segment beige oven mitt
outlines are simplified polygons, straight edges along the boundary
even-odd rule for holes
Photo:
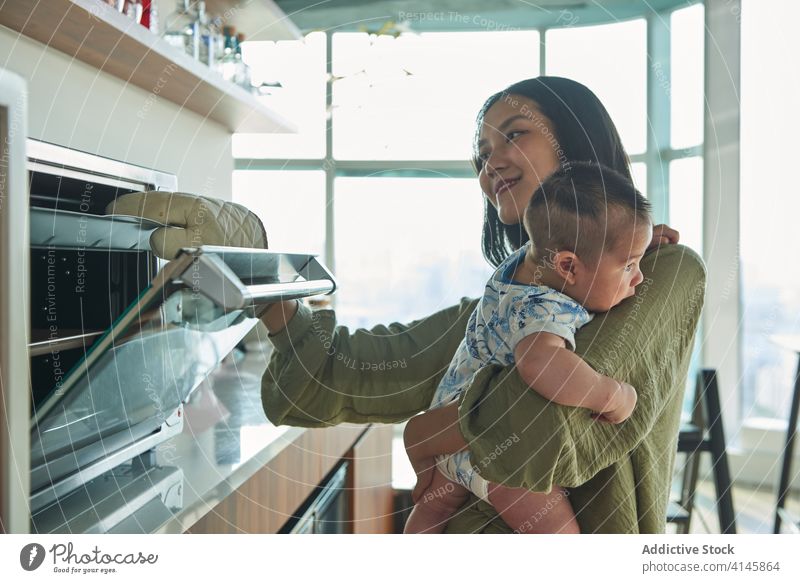
[[[201,245],[215,245],[254,248],[267,248],[267,236],[262,222],[256,215],[240,204],[187,193],[160,191],[147,191],[123,195],[107,206],[105,214],[116,214],[140,217],[169,225],[155,230],[150,237],[151,248],[160,258],[173,259],[182,247],[197,247]]]

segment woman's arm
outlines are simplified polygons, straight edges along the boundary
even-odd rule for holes
[[[352,331],[337,324],[333,310],[312,311],[304,304],[296,303],[295,314],[285,318],[280,303],[269,309],[264,318],[287,319],[289,324],[270,336],[274,349],[262,382],[262,399],[265,412],[272,423],[305,426],[323,426],[346,422],[400,422],[429,407],[434,392],[464,335],[468,318],[477,301],[464,299],[461,303],[409,324],[394,324]],[[267,326],[277,330],[281,323],[266,321]]]
[[[270,334],[276,334],[285,328],[288,323],[294,316],[297,311],[299,300],[288,300],[290,301],[278,302],[269,306],[261,316],[261,321],[263,322]]]
[[[596,372],[581,358],[566,348],[564,339],[554,334],[546,332],[539,332],[525,337],[517,344],[514,350],[516,367],[521,379],[541,396],[548,400],[561,405],[586,408],[603,415],[599,418],[614,423],[619,423],[630,417],[636,402],[636,392],[633,387]]]

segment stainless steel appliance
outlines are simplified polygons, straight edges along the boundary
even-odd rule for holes
[[[276,300],[334,292],[335,280],[313,255],[275,253],[267,250],[204,246],[185,250],[170,262],[159,261],[149,250],[149,234],[161,224],[136,218],[102,215],[107,204],[128,192],[177,188],[175,176],[31,140],[27,141],[30,194],[30,364],[33,401],[30,429],[31,513],[42,513],[64,496],[108,470],[139,455],[181,431],[184,402],[197,385],[220,363],[257,321],[261,308]],[[100,530],[114,526],[110,520]]]
[[[288,521],[280,533],[299,534],[344,534],[352,532],[352,526],[349,520],[349,511],[350,499],[346,484],[347,472],[349,463],[345,461],[332,470],[292,517]]]
[[[0,493],[0,532],[23,534],[28,532],[29,520],[26,503],[29,488],[28,455],[28,433],[27,424],[29,404],[27,387],[29,374],[26,350],[27,346],[28,280],[27,226],[28,222],[27,177],[25,166],[25,152],[27,93],[25,79],[0,67],[0,287],[0,412]]]

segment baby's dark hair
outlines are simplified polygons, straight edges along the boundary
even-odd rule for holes
[[[627,178],[614,170],[596,163],[573,162],[562,167],[546,179],[534,193],[525,212],[524,224],[529,236],[534,257],[537,261],[557,251],[569,250],[588,262],[597,260],[604,251],[614,249],[621,234],[621,227],[627,224],[649,224],[651,220],[649,203]]]

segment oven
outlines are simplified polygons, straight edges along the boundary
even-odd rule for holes
[[[352,524],[350,520],[350,496],[346,485],[349,462],[343,461],[329,473],[315,489],[309,497],[289,519],[279,533],[284,534],[343,534],[352,533]]]
[[[30,422],[30,507],[32,515],[57,505],[59,499],[97,476],[148,451],[182,430],[183,404],[198,385],[245,336],[269,302],[334,292],[334,277],[311,255],[278,253],[266,250],[207,246],[185,249],[169,262],[159,260],[149,249],[150,233],[164,225],[135,217],[104,215],[105,207],[119,196],[136,191],[177,190],[177,181],[173,175],[28,139],[27,152],[30,216],[29,360],[31,397]]]

